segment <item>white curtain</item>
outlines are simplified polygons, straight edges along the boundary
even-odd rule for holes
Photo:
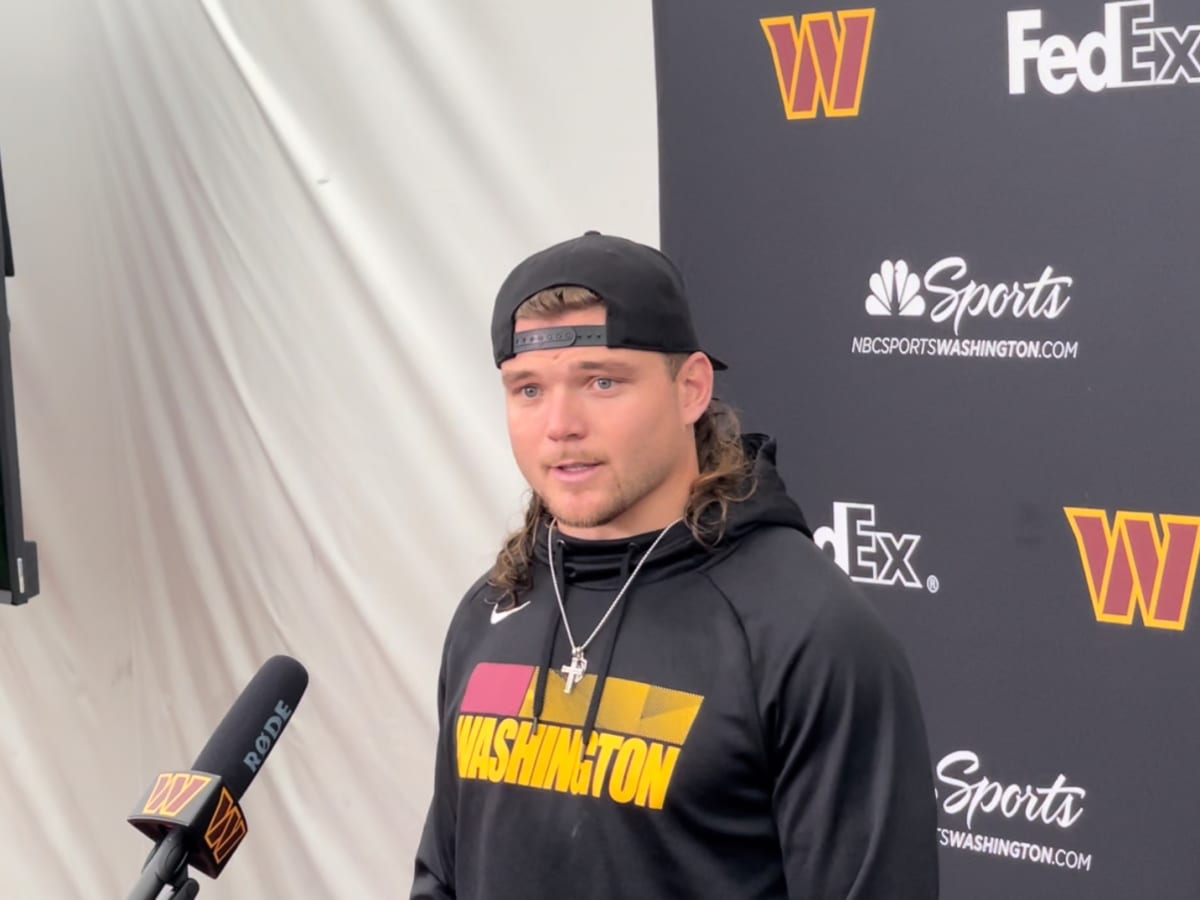
[[[461,593],[489,563],[505,530],[518,521],[524,489],[509,452],[488,334],[491,299],[506,271],[526,253],[593,227],[658,242],[656,112],[650,3],[634,0],[587,4],[546,0],[241,0],[10,0],[0,6],[0,137],[18,277],[8,281],[26,535],[39,543],[41,594],[25,607],[0,609],[0,807],[8,816],[0,853],[2,898],[119,897],[133,884],[150,844],[123,821],[159,769],[187,768],[229,705],[270,654],[290,653],[308,667],[312,682],[277,750],[242,801],[251,831],[224,875],[201,897],[403,898],[431,784],[436,671],[443,632]]]

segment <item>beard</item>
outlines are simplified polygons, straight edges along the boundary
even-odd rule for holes
[[[626,512],[633,504],[628,501],[619,488],[615,493],[589,508],[577,508],[579,504],[560,503],[543,498],[543,504],[560,525],[580,529],[588,529],[608,525]]]

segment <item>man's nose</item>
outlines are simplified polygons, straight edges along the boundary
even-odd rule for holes
[[[572,390],[558,390],[551,392],[547,399],[546,436],[552,440],[559,441],[580,438],[585,434],[586,430],[581,401]]]

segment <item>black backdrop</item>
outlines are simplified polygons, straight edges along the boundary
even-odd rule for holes
[[[828,549],[861,584],[905,643],[920,682],[937,770],[943,897],[950,899],[1194,900],[1200,896],[1200,753],[1198,625],[1188,621],[1200,527],[1200,360],[1200,4],[1178,0],[1124,4],[1062,0],[1034,12],[991,0],[888,0],[866,10],[804,3],[659,0],[655,3],[663,247],[681,264],[697,302],[701,337],[732,366],[720,386],[753,428],[777,435],[785,477]]]

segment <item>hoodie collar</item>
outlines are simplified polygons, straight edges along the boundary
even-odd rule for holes
[[[638,561],[660,535],[661,529],[624,538],[605,540],[586,540],[566,535],[556,528],[553,535],[555,562],[560,565],[564,581],[574,586],[600,590],[620,587]],[[693,558],[700,548],[686,526],[681,522],[674,525],[647,560],[638,577],[639,582],[659,580],[669,575]],[[548,566],[547,545],[548,520],[540,525],[534,550],[537,561]]]

